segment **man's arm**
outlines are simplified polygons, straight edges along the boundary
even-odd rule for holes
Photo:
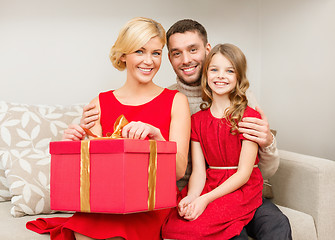
[[[248,117],[243,119],[239,124],[239,130],[247,139],[258,143],[259,147],[259,166],[262,173],[263,178],[267,179],[273,175],[277,171],[279,164],[279,155],[278,150],[276,146],[276,140],[274,136],[271,132],[268,121],[263,111],[259,108],[256,100],[254,96],[251,91],[247,91],[248,105],[256,109],[260,114],[262,119],[252,118]]]

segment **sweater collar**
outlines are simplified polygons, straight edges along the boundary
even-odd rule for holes
[[[186,85],[185,83],[181,82],[179,78],[177,76],[176,82],[177,80],[177,87],[178,91],[179,91],[189,97],[201,97],[202,95],[202,90],[201,85],[195,86]]]

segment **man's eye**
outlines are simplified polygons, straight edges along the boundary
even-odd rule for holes
[[[194,48],[193,49],[192,48],[190,52],[193,53],[197,52],[197,50],[198,49]]]
[[[180,56],[180,53],[179,52],[175,52],[172,54],[175,58],[176,57]]]

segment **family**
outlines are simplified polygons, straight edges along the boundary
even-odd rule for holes
[[[163,140],[177,142],[176,171],[178,191],[178,204],[177,208],[122,215],[78,212],[69,218],[55,219],[44,219],[55,226],[50,230],[51,240],[124,239],[134,240],[153,239],[248,239],[248,236],[258,239],[281,240],[292,239],[290,225],[286,216],[269,200],[262,197],[263,179],[267,179],[276,172],[279,162],[275,139],[270,130],[266,117],[255,101],[252,93],[248,90],[249,84],[246,74],[247,62],[243,52],[234,44],[219,44],[212,48],[208,42],[206,30],[199,22],[189,19],[181,20],[172,25],[166,33],[160,23],[148,18],[139,17],[129,20],[122,29],[110,52],[110,59],[114,67],[127,73],[125,81],[121,88],[101,93],[88,104],[84,109],[80,125],[71,125],[64,131],[63,140],[81,140],[86,136],[84,128],[89,129],[95,134],[104,136],[109,132],[113,132],[113,124],[118,116],[124,114],[129,122],[122,130],[122,138]],[[152,81],[160,67],[163,48],[166,43],[168,51],[168,57],[176,75],[177,82],[168,89],[160,87]]]

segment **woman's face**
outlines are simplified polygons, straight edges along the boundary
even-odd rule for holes
[[[237,81],[236,73],[234,68],[230,61],[224,56],[220,53],[218,53],[213,56],[211,61],[208,67],[207,78],[208,84],[212,91],[213,95],[218,95],[220,96],[228,94],[234,89],[235,89]]]
[[[159,37],[153,37],[143,46],[139,49],[132,53],[125,55],[120,59],[126,63],[127,73],[127,77],[137,81],[140,83],[144,84],[152,81],[153,78],[159,69],[161,64],[161,60],[162,52],[163,45]]]

